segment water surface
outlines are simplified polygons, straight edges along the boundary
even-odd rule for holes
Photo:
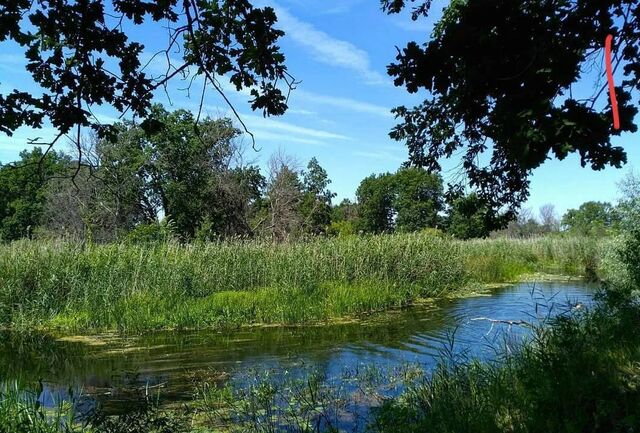
[[[546,283],[521,283],[497,290],[488,295],[441,301],[368,317],[358,322],[317,326],[250,328],[224,333],[209,331],[187,332],[156,332],[140,336],[127,337],[110,335],[60,341],[45,335],[16,335],[8,332],[0,333],[0,377],[31,383],[42,381],[49,395],[65,394],[69,386],[82,392],[90,402],[117,411],[145,390],[161,390],[162,397],[169,401],[189,400],[193,395],[194,383],[205,377],[210,380],[225,381],[253,369],[258,372],[316,368],[329,377],[339,377],[346,369],[372,364],[382,367],[393,367],[412,362],[429,369],[445,354],[449,356],[492,358],[507,345],[514,345],[529,332],[527,326],[509,325],[506,321],[524,321],[534,324],[552,315],[565,313],[578,305],[589,306],[595,288],[583,282]]]

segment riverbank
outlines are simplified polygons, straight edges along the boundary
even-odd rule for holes
[[[586,312],[578,312],[553,322],[551,327],[536,329],[532,343],[524,346],[512,356],[505,355],[501,363],[483,363],[476,360],[464,363],[443,363],[426,377],[403,392],[399,397],[388,400],[379,411],[369,431],[380,433],[395,432],[400,424],[403,432],[532,432],[636,432],[640,424],[640,304],[620,293],[606,292],[596,307]]]
[[[421,234],[404,234],[314,240],[309,242],[278,245],[256,242],[217,243],[190,245],[163,244],[151,245],[83,245],[68,243],[19,242],[0,247],[0,326],[17,330],[37,329],[68,333],[106,331],[137,332],[156,329],[191,329],[236,327],[241,325],[317,323],[405,306],[423,299],[465,295],[486,285],[515,281],[525,275],[539,272],[590,277],[597,275],[602,247],[595,239],[559,237],[524,240],[488,240],[458,241]]]
[[[592,305],[593,285],[576,281],[523,283],[493,291],[491,295],[435,300],[429,303],[372,315],[357,322],[315,326],[260,327],[244,328],[227,332],[195,331],[186,332],[162,331],[131,335],[114,334],[76,338],[56,338],[40,333],[0,333],[0,376],[11,386],[18,380],[21,389],[35,391],[51,410],[61,398],[74,408],[76,416],[83,416],[91,407],[98,407],[107,415],[124,414],[120,422],[142,415],[128,412],[144,403],[146,394],[168,416],[179,415],[184,407],[188,407],[188,424],[203,427],[193,432],[238,431],[305,431],[303,419],[321,420],[328,415],[333,425],[342,427],[342,431],[365,431],[364,421],[373,419],[370,409],[381,406],[380,396],[396,395],[431,370],[440,361],[444,348],[489,360],[497,355],[487,344],[493,338],[496,350],[507,326],[474,319],[478,317],[505,318],[515,321],[547,320],[547,313],[561,314],[573,305]],[[510,344],[515,344],[528,328],[515,327]],[[251,420],[256,420],[264,428],[252,429]],[[39,382],[45,383],[42,390],[37,387]],[[357,414],[360,422],[351,418]]]

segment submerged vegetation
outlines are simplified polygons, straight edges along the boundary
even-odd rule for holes
[[[167,243],[147,245],[85,245],[57,242],[18,242],[0,247],[0,325],[15,329],[40,328],[76,331],[115,329],[126,331],[167,328],[214,328],[252,324],[292,324],[322,321],[406,305],[421,298],[457,296],[486,284],[514,281],[527,274],[541,272],[580,276],[596,274],[601,253],[595,240],[587,238],[543,238],[527,240],[494,240],[456,241],[427,234],[404,234],[322,239],[308,242],[277,245],[252,241],[183,245]]]

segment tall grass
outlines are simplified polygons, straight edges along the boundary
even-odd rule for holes
[[[483,363],[476,361],[464,364],[442,364],[423,381],[407,390],[399,397],[389,401],[380,411],[370,430],[380,433],[397,432],[400,425],[403,432],[475,432],[479,433],[500,432],[544,433],[549,432],[636,432],[640,426],[640,303],[616,300],[614,292],[607,292],[610,298],[596,306],[591,312],[558,318],[551,325],[537,330],[533,341],[499,363]]]
[[[44,407],[39,400],[42,390],[34,391],[26,390],[19,386],[16,381],[0,383],[0,431],[8,433],[73,433],[81,431],[74,414],[73,407],[69,401],[58,400],[54,406],[49,408]]]
[[[185,245],[170,244],[140,245],[115,244],[94,246],[59,242],[18,242],[0,247],[0,326],[20,329],[34,327],[57,328],[71,332],[103,329],[138,330],[148,329],[214,327],[258,323],[297,323],[323,320],[408,304],[418,298],[455,295],[474,285],[512,281],[527,273],[548,272],[576,275],[595,272],[599,258],[599,249],[595,240],[584,238],[543,238],[531,240],[506,240],[456,241],[420,234],[405,234],[316,240],[308,242],[278,245],[256,242],[217,243]]]

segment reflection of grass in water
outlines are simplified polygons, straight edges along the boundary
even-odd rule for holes
[[[344,371],[339,378],[329,379],[319,370],[305,368],[297,372],[283,371],[246,371],[230,380],[227,373],[210,372],[193,377],[196,387],[193,401],[185,405],[160,405],[159,394],[153,390],[140,394],[138,400],[129,404],[127,411],[115,415],[106,413],[100,409],[76,418],[73,401],[59,400],[49,409],[38,403],[39,390],[35,392],[24,391],[15,384],[0,388],[0,431],[8,433],[36,432],[41,433],[129,433],[162,432],[173,433],[190,432],[194,433],[233,432],[300,432],[362,430],[370,418],[370,408],[381,405],[389,395],[397,395],[397,390],[421,376],[422,372],[418,367],[409,364],[389,369],[382,369],[372,366],[361,366]]]
[[[533,342],[523,346],[515,355],[507,357],[499,363],[482,363],[475,361],[442,365],[421,383],[412,387],[398,398],[388,402],[379,412],[374,430],[380,432],[395,432],[400,424],[403,432],[618,432],[637,431],[640,425],[640,309],[638,304],[608,298],[590,311],[551,319],[551,326],[537,329]]]
[[[184,245],[165,244],[150,246],[122,245],[83,246],[65,243],[17,242],[0,248],[0,326],[22,329],[38,327],[68,332],[106,329],[130,331],[182,328],[217,328],[253,324],[282,324],[318,322],[405,305],[424,298],[456,295],[483,284],[512,281],[527,273],[542,271],[577,275],[596,271],[599,253],[594,240],[582,238],[554,238],[527,240],[454,241],[421,234],[403,234],[316,240],[304,243],[277,245],[255,242]]]
[[[230,432],[314,432],[363,431],[371,420],[371,408],[379,406],[409,383],[417,380],[423,373],[419,367],[408,364],[391,368],[380,368],[372,365],[347,368],[339,378],[329,378],[321,371],[313,369],[291,372],[250,371],[221,386],[206,382],[198,385],[195,403],[197,423],[204,428],[220,428]]]
[[[0,431],[8,433],[48,433],[80,431],[74,412],[73,404],[67,400],[57,399],[51,407],[44,407],[38,399],[42,392],[42,386],[34,392],[22,389],[17,382],[0,383]]]

